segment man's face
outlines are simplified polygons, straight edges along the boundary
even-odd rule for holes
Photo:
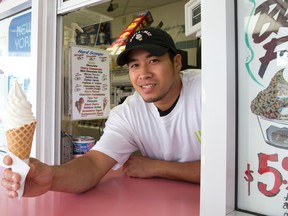
[[[162,56],[153,56],[148,52],[144,50],[134,50],[129,53],[129,59],[128,63],[130,80],[132,84],[135,89],[142,97],[146,102],[153,102],[159,109],[164,110],[169,108],[173,103],[178,96],[181,89],[181,83],[179,75],[179,72],[181,68],[181,56],[177,55],[174,57],[173,62],[171,60],[168,53],[167,53]]]

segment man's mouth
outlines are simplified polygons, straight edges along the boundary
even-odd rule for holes
[[[156,87],[156,84],[145,84],[147,85],[143,85],[139,86],[141,87],[143,93],[148,94],[152,93],[153,92],[155,87]]]
[[[151,84],[147,85],[142,85],[141,87],[145,89],[147,89],[151,88],[155,86],[154,84]]]

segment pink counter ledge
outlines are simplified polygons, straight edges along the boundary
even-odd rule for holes
[[[83,194],[70,194],[58,192],[49,192],[41,196],[32,198],[13,199],[7,198],[3,187],[0,188],[0,215],[3,216],[61,216],[89,216],[93,215],[108,216],[169,216],[173,216],[177,215],[182,216],[198,216],[200,205],[200,185],[196,184],[157,178],[149,179],[144,179],[132,178],[124,176],[121,170],[117,171],[110,171],[102,180],[97,187]],[[4,169],[0,168],[1,174]]]

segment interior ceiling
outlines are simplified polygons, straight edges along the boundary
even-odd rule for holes
[[[98,23],[109,21],[115,18],[139,12],[169,4],[180,1],[178,0],[113,0],[112,3],[119,6],[115,10],[108,12],[107,10],[112,1],[109,1],[101,4],[80,9],[70,13],[66,14],[63,19],[64,26],[71,28],[71,23],[75,22],[81,27],[89,26]]]
[[[99,5],[93,6],[89,8],[88,9],[101,14],[114,18],[121,16],[122,16],[133,13],[142,11],[153,8],[179,1],[180,0],[113,0],[112,3],[114,4],[118,4],[119,7],[114,10],[115,11],[107,12],[107,8],[108,8],[111,2],[110,1]]]

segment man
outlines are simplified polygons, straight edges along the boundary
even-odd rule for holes
[[[181,55],[177,51],[173,40],[169,34],[159,29],[153,28],[148,28],[137,31],[129,38],[125,50],[117,57],[117,64],[121,66],[127,64],[129,68],[129,76],[132,84],[136,91],[133,95],[128,97],[123,103],[111,110],[102,136],[90,152],[84,155],[59,166],[49,166],[31,157],[29,164],[31,168],[26,179],[24,196],[35,196],[40,195],[50,190],[74,193],[79,193],[93,188],[111,168],[116,169],[122,167],[127,176],[143,178],[160,177],[197,183],[200,183],[200,140],[198,134],[201,129],[201,75],[187,72],[180,75],[181,63]],[[6,169],[1,184],[6,188],[7,196],[12,198],[17,197],[20,177],[17,173],[13,173],[10,169]],[[7,156],[3,159],[7,165],[12,163],[11,157]],[[141,152],[142,156],[131,156],[137,149]]]

